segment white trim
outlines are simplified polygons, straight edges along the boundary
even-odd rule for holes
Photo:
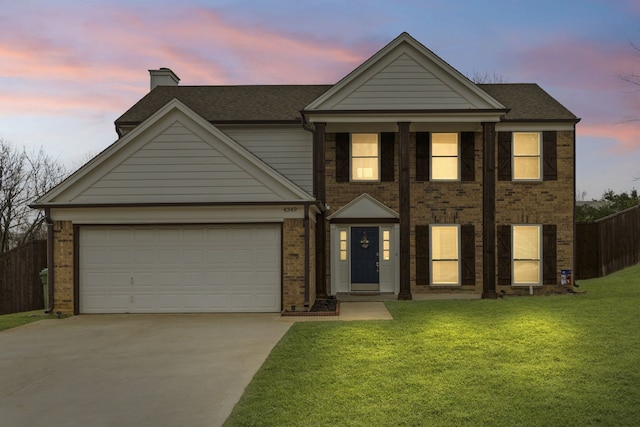
[[[332,123],[350,123],[354,122],[367,123],[396,123],[400,121],[407,121],[412,123],[467,123],[490,122],[499,122],[501,117],[506,113],[502,112],[477,112],[464,110],[459,112],[425,113],[414,112],[396,113],[353,113],[346,111],[341,114],[308,113],[308,122],[313,123],[320,122],[329,124]]]
[[[335,224],[330,224],[330,250],[331,288],[328,294],[335,295],[338,293],[346,293],[351,292],[351,231],[352,227],[377,227],[379,234],[379,292],[399,294],[399,257],[398,253],[399,235],[399,224],[382,224],[373,222],[371,223]],[[383,231],[390,231],[390,259],[387,261],[383,260]],[[340,232],[347,232],[347,260],[340,260]]]
[[[525,131],[535,131],[539,132],[548,131],[575,131],[575,123],[571,122],[570,123],[564,122],[520,122],[522,123],[514,122],[500,122],[496,124],[496,131],[518,132]]]
[[[435,182],[457,182],[461,181],[461,136],[460,132],[430,132],[429,135],[429,180]],[[457,160],[457,178],[449,178],[443,179],[437,178],[433,178],[433,170],[434,172],[433,161],[434,157],[437,158],[451,158],[454,156],[433,156],[433,134],[441,134],[446,133],[456,134],[457,136],[456,146],[457,150],[456,158]]]
[[[520,131],[516,132],[511,132],[511,169],[512,173],[511,180],[513,182],[542,182],[544,178],[544,164],[543,141],[543,137],[542,132],[534,131]],[[538,160],[538,164],[539,178],[515,178],[515,161],[516,157],[526,157],[533,158],[536,156],[515,156],[515,135],[521,133],[525,133],[538,134],[538,145],[539,151]]]
[[[350,182],[361,183],[381,182],[381,176],[382,172],[381,169],[382,165],[381,158],[381,132],[349,132],[349,174]],[[374,179],[354,179],[354,169],[353,162],[354,158],[353,149],[353,136],[356,135],[367,135],[365,134],[372,135],[376,134],[377,138],[376,144],[377,152],[377,177]],[[367,158],[371,158],[373,157],[361,156],[355,157],[359,159]]]
[[[460,287],[462,284],[462,263],[461,232],[461,228],[460,224],[429,224],[429,268],[429,285],[435,287]],[[433,229],[440,227],[455,227],[457,230],[457,249],[458,283],[434,283],[433,276],[434,272],[433,263],[434,263],[432,251],[433,251],[432,245],[433,241]]]
[[[143,207],[75,208],[51,208],[51,219],[58,221],[71,221],[75,224],[140,224],[221,223],[281,222],[288,219],[299,219],[304,218],[304,206],[291,204],[293,205],[263,206],[252,205],[248,206],[177,206]],[[313,219],[316,215],[308,215]]]
[[[511,273],[511,286],[516,287],[528,287],[535,286],[542,287],[544,283],[543,270],[544,257],[543,250],[544,252],[543,243],[543,224],[512,224],[511,227]],[[535,283],[515,283],[515,262],[514,253],[515,247],[514,243],[515,237],[515,227],[538,227],[539,251],[538,257],[539,269],[539,282]]]
[[[340,218],[390,218],[399,219],[399,214],[393,210],[366,193],[364,193],[359,196],[328,216],[328,220]],[[363,211],[367,213],[365,216]]]

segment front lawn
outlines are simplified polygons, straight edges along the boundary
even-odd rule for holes
[[[34,311],[1,315],[0,316],[0,331],[8,329],[40,320],[51,317],[43,313],[43,310],[38,310]]]
[[[580,282],[580,291],[587,291],[585,295],[534,297],[516,297],[494,300],[424,301],[395,301],[387,303],[395,321],[317,322],[295,324],[275,348],[246,391],[224,426],[581,426],[598,425],[611,426],[638,425],[640,421],[640,269],[639,265],[604,278]]]

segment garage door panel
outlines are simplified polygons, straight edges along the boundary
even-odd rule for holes
[[[213,226],[132,226],[80,227],[80,309],[82,313],[117,312],[194,312],[219,311],[279,311],[281,306],[280,228],[276,225],[245,225]]]
[[[99,239],[107,240],[110,244],[125,247],[132,242],[132,230],[124,229],[104,229],[99,231],[100,235],[95,236]]]

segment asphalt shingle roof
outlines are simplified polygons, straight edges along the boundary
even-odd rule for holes
[[[523,83],[519,84],[478,84],[479,87],[508,108],[510,108],[509,113],[504,116],[504,120],[523,121],[542,121],[546,120],[553,121],[563,120],[570,121],[576,121],[579,119],[566,108],[535,83]]]
[[[245,86],[157,86],[115,121],[116,125],[137,124],[143,121],[175,97],[205,119],[213,123],[270,122],[301,122],[301,110],[332,87],[332,85],[249,85]],[[578,121],[577,117],[536,84],[478,84],[481,89],[511,110],[503,119],[513,121]]]
[[[300,112],[305,106],[328,90],[333,85],[252,85],[248,86],[157,86],[120,117],[116,120],[116,124],[140,123],[173,99],[177,99],[205,119],[212,122],[253,122],[302,121]]]

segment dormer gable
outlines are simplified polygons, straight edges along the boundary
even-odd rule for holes
[[[502,115],[507,108],[408,34],[403,33],[395,39],[305,108],[305,113],[312,115],[317,112],[402,111],[437,111],[502,110]]]

